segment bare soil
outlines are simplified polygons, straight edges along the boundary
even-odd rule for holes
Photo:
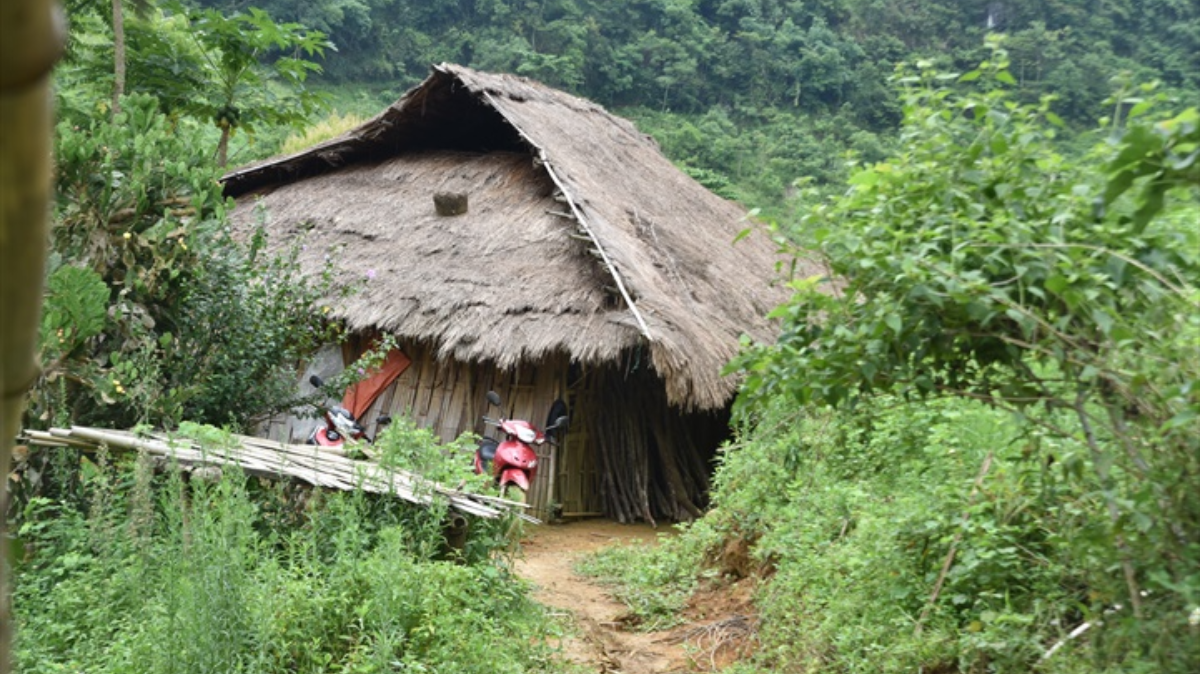
[[[516,566],[517,573],[535,584],[535,599],[574,624],[573,634],[562,642],[564,658],[580,666],[582,670],[599,674],[672,674],[714,671],[749,653],[754,641],[754,621],[749,603],[750,581],[702,587],[683,612],[684,624],[663,632],[633,632],[627,608],[610,596],[604,587],[574,572],[574,564],[583,556],[611,544],[637,542],[642,545],[657,545],[659,533],[672,534],[667,527],[656,529],[644,524],[625,525],[598,519],[555,525],[527,526],[522,543],[522,557]]]

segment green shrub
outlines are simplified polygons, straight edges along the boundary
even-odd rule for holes
[[[238,427],[295,404],[294,364],[320,345],[338,336],[314,309],[317,302],[331,293],[331,277],[302,278],[294,251],[277,256],[267,255],[263,236],[236,241],[227,225],[227,204],[217,180],[220,174],[202,148],[200,127],[161,114],[153,97],[127,96],[120,116],[89,121],[85,126],[62,122],[56,132],[57,206],[39,356],[45,368],[30,397],[27,427],[69,423],[129,427],[142,422],[171,427],[186,419]]]
[[[792,282],[797,295],[773,314],[784,323],[778,343],[753,348],[736,363],[747,379],[735,415],[742,427],[720,458],[710,512],[677,543],[706,550],[693,558],[717,562],[728,541],[749,542],[765,581],[757,597],[761,647],[752,665],[769,671],[1050,673],[1191,672],[1200,669],[1200,544],[1199,466],[1200,280],[1197,233],[1200,115],[1195,108],[1155,118],[1152,86],[1114,103],[1123,124],[1081,159],[1061,155],[1054,140],[1060,122],[1045,102],[1025,106],[1010,99],[1004,52],[996,47],[990,62],[960,79],[983,81],[980,91],[962,89],[925,67],[906,77],[904,147],[898,157],[854,172],[848,194],[805,215],[801,226],[840,285],[831,293],[820,276]],[[655,575],[669,551],[629,552],[608,570],[645,594],[666,586],[685,593],[696,574]]]
[[[617,545],[608,547],[585,557],[578,564],[576,570],[585,575],[596,577],[611,587],[614,598],[628,606],[638,629],[649,631],[663,630],[679,623],[682,611],[698,584],[698,572],[702,567],[704,548],[698,536],[660,534],[658,544],[652,548],[639,545]]]
[[[21,672],[330,672],[557,672],[548,639],[555,628],[499,555],[483,554],[453,562],[433,559],[441,544],[446,509],[413,507],[389,497],[312,491],[300,499],[285,486],[248,478],[230,468],[215,483],[171,469],[157,475],[150,461],[123,461],[112,467],[104,457],[86,461],[82,488],[87,511],[42,497],[29,500],[17,538],[23,555],[14,572],[15,665]],[[484,540],[503,541],[483,526],[479,534]]]
[[[905,76],[903,150],[895,159],[856,171],[847,194],[803,218],[829,271],[840,280],[837,292],[821,291],[822,277],[794,281],[795,297],[774,313],[784,322],[779,343],[757,348],[738,361],[748,378],[740,409],[750,421],[743,449],[727,454],[715,522],[762,532],[756,550],[779,568],[763,601],[765,662],[835,671],[910,671],[921,667],[994,672],[1194,671],[1200,659],[1190,620],[1200,597],[1197,468],[1200,408],[1194,384],[1200,365],[1195,219],[1200,117],[1195,108],[1155,118],[1153,87],[1124,92],[1115,105],[1122,125],[1082,159],[1063,156],[1054,142],[1060,123],[1047,101],[1029,106],[1013,102],[1005,52],[993,44],[993,59],[967,75],[938,75],[925,64]],[[796,472],[766,494],[745,467],[769,463],[772,457]],[[945,81],[982,82],[965,91]]]

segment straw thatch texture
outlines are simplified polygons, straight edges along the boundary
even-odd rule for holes
[[[721,367],[736,353],[739,334],[770,340],[774,329],[762,316],[785,296],[771,284],[776,259],[772,244],[760,235],[731,243],[746,223],[742,209],[713,195],[670,164],[650,139],[597,105],[519,77],[481,73],[444,63],[424,82],[378,116],[341,137],[306,151],[231,173],[225,180],[227,193],[236,196],[258,191],[267,210],[267,230],[278,241],[304,237],[306,269],[315,270],[325,254],[332,255],[343,283],[374,276],[359,293],[332,309],[353,328],[379,328],[439,345],[440,352],[466,361],[491,359],[503,367],[560,350],[583,362],[609,362],[631,347],[648,342],[652,366],[664,383],[669,403],[688,409],[720,409],[735,391],[735,381],[720,376]],[[433,194],[446,191],[468,193],[470,206],[464,215],[441,217],[434,211]],[[250,199],[243,197],[234,217],[246,225],[254,220]]]
[[[360,290],[331,308],[355,330],[376,328],[409,339],[425,339],[438,344],[442,355],[468,362],[494,358],[504,368],[563,349],[586,361],[613,358],[621,347],[637,337],[618,321],[622,313],[605,311],[604,279],[599,269],[586,259],[585,244],[566,236],[570,225],[547,211],[555,208],[550,181],[535,171],[528,156],[505,152],[474,154],[456,151],[419,151],[385,160],[354,164],[335,173],[281,186],[266,198],[267,229],[272,236],[306,246],[300,258],[307,269],[319,268],[327,254],[334,261],[340,283],[360,285]],[[470,209],[463,215],[448,217],[435,215],[433,194],[454,186],[470,189]]]

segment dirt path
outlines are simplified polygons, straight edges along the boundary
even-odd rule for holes
[[[620,619],[627,611],[626,607],[612,599],[603,588],[573,571],[573,566],[580,557],[609,544],[636,541],[649,545],[657,543],[657,534],[670,529],[654,529],[647,525],[624,525],[602,520],[588,520],[562,525],[543,525],[527,529],[523,544],[523,558],[516,566],[517,572],[535,584],[535,599],[554,610],[572,618],[577,626],[575,635],[566,639],[562,645],[567,659],[599,674],[664,674],[688,672],[688,660],[681,645],[664,641],[667,633],[644,633],[623,631]]]

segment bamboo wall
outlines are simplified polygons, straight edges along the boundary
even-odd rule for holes
[[[528,498],[536,517],[550,519],[564,512],[570,515],[601,513],[595,488],[595,469],[575,394],[568,387],[569,359],[564,355],[505,371],[490,364],[472,364],[449,360],[438,361],[432,348],[422,344],[406,344],[401,348],[413,363],[382,394],[363,420],[368,428],[374,428],[375,418],[385,412],[394,416],[405,415],[421,426],[432,429],[445,442],[468,430],[482,436],[499,437],[497,429],[485,428],[482,416],[525,419],[542,429],[546,426],[551,406],[560,397],[567,405],[571,423],[563,442],[558,447],[547,443],[538,448],[539,464]],[[500,410],[490,407],[485,397],[488,390],[499,393],[504,404]],[[347,362],[352,362],[357,346],[350,344]]]
[[[629,353],[621,362],[594,369],[580,388],[580,407],[600,417],[590,418],[588,425],[590,443],[599,449],[594,454],[601,507],[605,516],[621,522],[646,521],[686,521],[699,517],[706,506],[709,483],[717,448],[728,436],[728,412],[685,413],[667,404],[665,390],[657,375],[643,366],[636,353]]]
[[[412,363],[383,393],[361,421],[372,430],[379,414],[405,415],[449,442],[465,431],[497,438],[497,430],[484,428],[482,416],[526,419],[543,429],[554,401],[560,398],[567,404],[571,424],[559,447],[547,443],[538,448],[539,468],[528,497],[534,515],[544,520],[603,515],[619,521],[684,521],[697,517],[705,506],[715,450],[728,434],[728,413],[685,414],[667,404],[664,387],[655,374],[641,366],[637,353],[630,353],[620,362],[596,366],[573,365],[565,354],[505,371],[491,364],[436,360],[434,350],[425,344],[406,344],[401,347]],[[364,346],[353,341],[344,348],[345,362],[352,362]],[[489,389],[501,394],[503,409],[491,408],[485,398]],[[289,423],[278,423],[270,427],[271,437],[286,433]]]

